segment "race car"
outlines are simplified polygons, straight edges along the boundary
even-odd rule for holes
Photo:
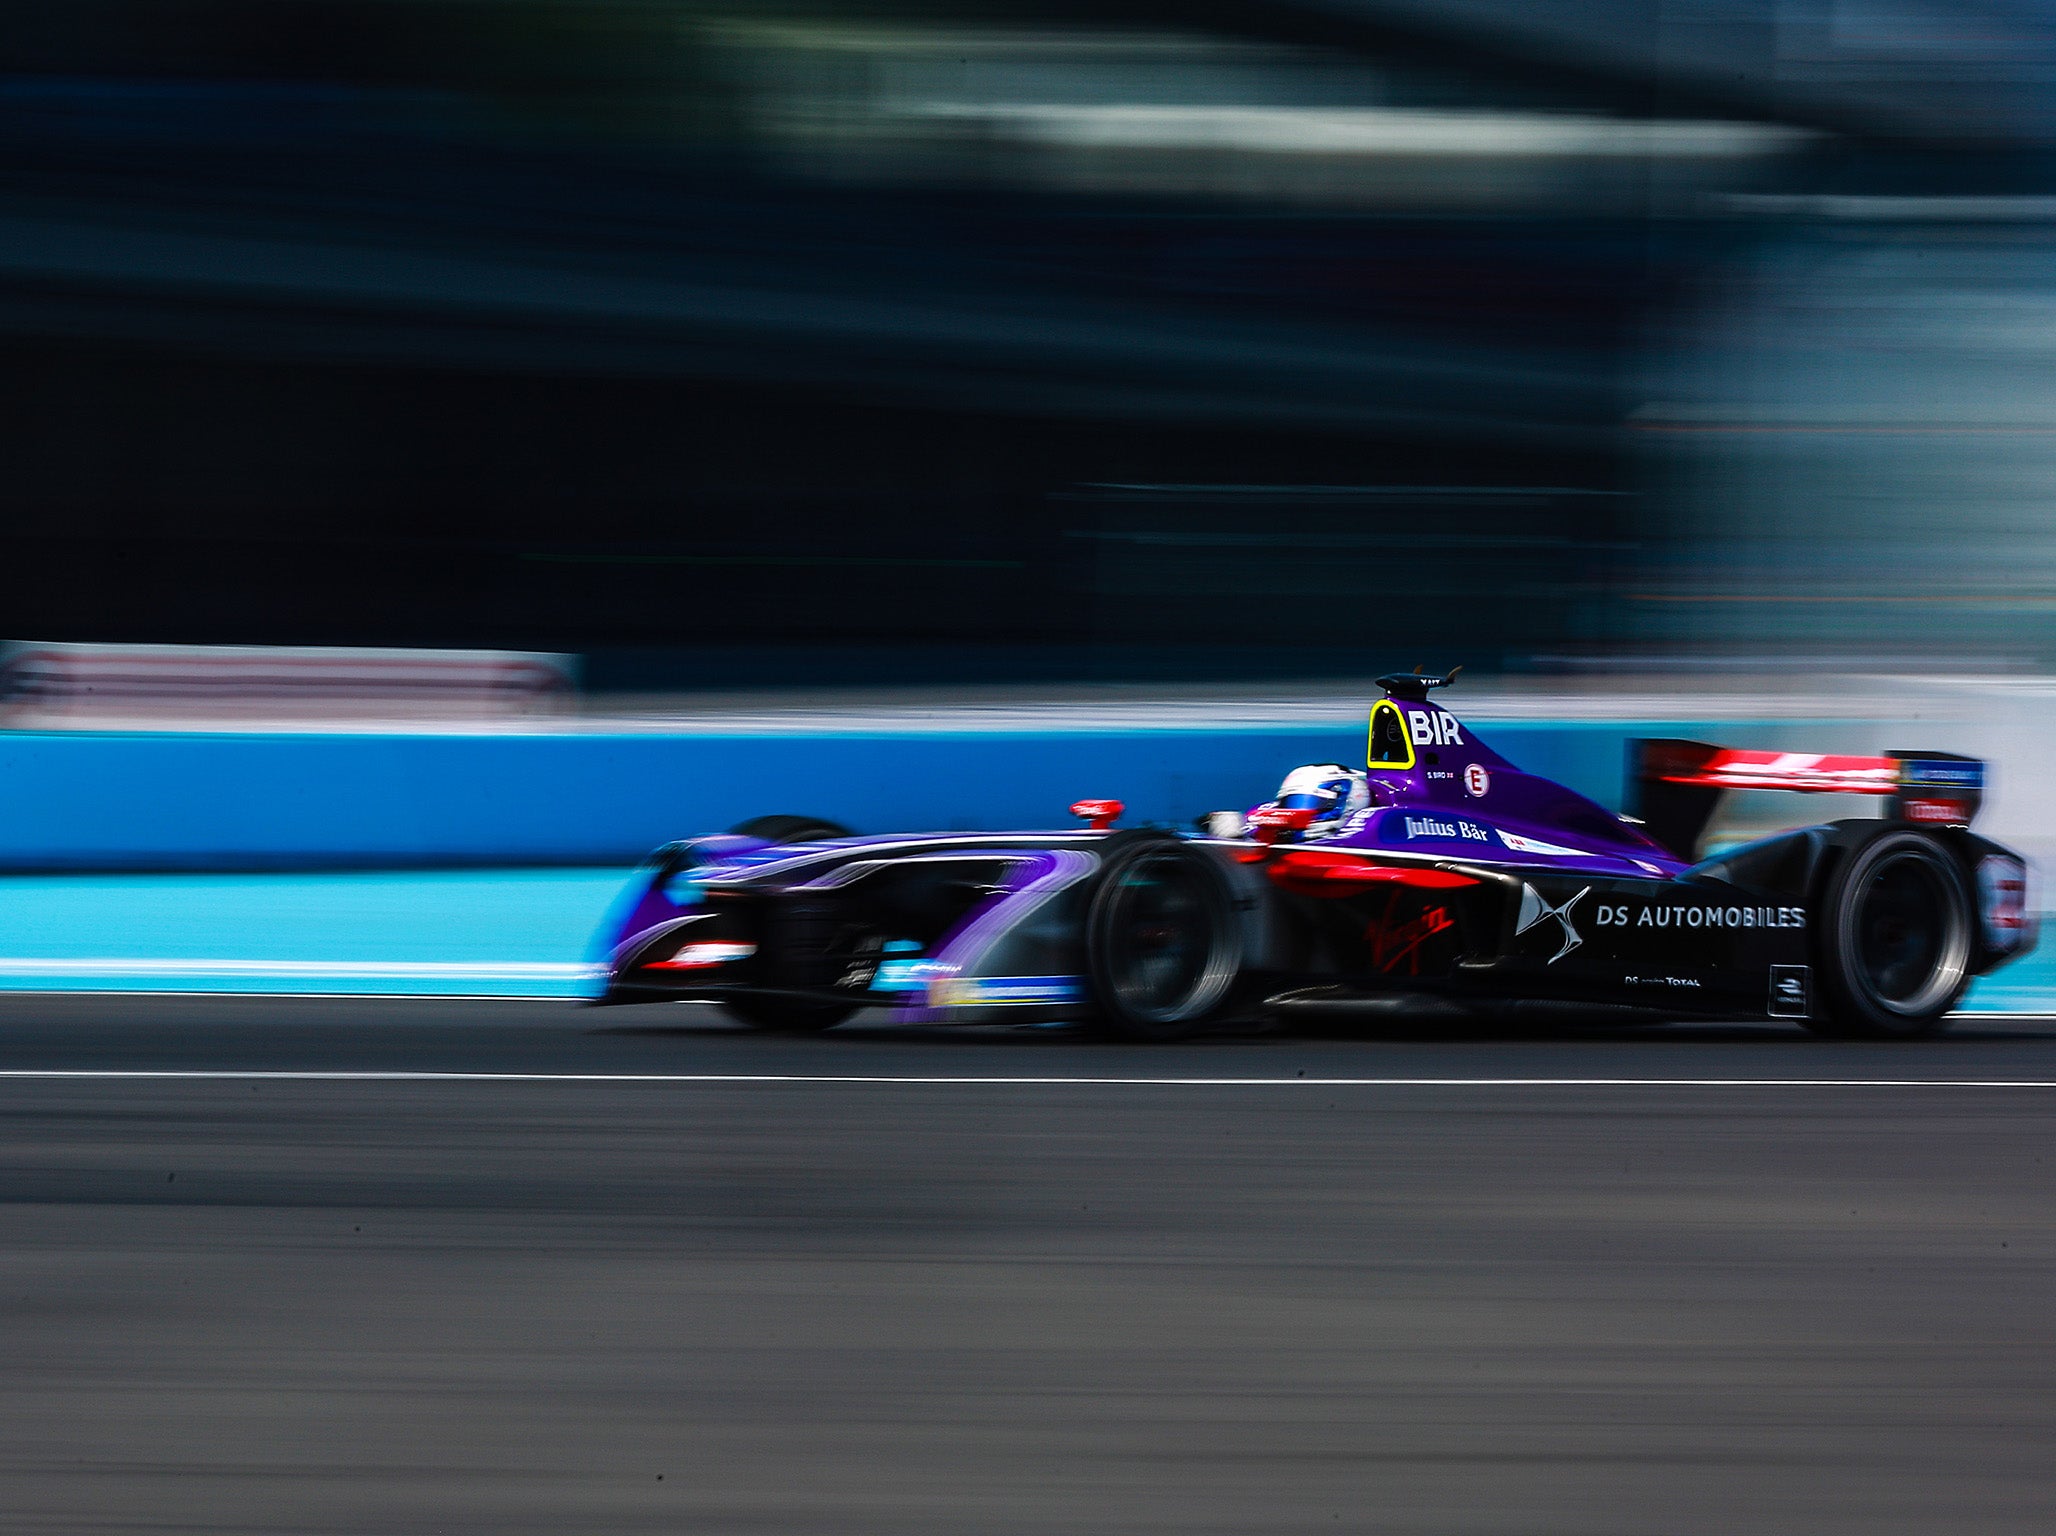
[[[818,1031],[871,1007],[904,1022],[1088,1019],[1120,1038],[1169,1041],[1227,1019],[1425,998],[1478,1006],[1528,999],[1796,1021],[1827,1035],[1904,1038],[1940,1029],[1972,979],[2031,949],[2036,933],[2024,858],[1968,830],[1983,798],[1984,764],[1945,752],[1895,752],[1876,758],[1736,750],[1676,739],[1632,742],[1626,815],[1514,766],[1430,696],[1453,676],[1384,676],[1369,721],[1366,763],[1298,767],[1269,802],[1204,817],[1197,829],[1119,828],[1120,801],[1088,798],[1069,807],[1083,824],[1067,830],[862,836],[805,816],[773,816],[661,847],[643,868],[606,943],[607,1001],[710,1000],[759,1028]],[[1802,827],[1700,859],[1698,845],[1725,793],[1766,789],[1876,796],[1884,814]]]

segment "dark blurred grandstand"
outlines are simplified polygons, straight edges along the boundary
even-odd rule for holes
[[[1920,0],[1308,0],[1304,3],[693,5],[637,0],[74,0],[6,6],[0,41],[0,374],[7,404],[0,628],[48,640],[486,646],[586,653],[590,686],[1288,675],[1460,658],[1482,668],[1641,652],[1935,649],[2051,660],[2056,545],[2044,509],[2056,391],[2039,381],[2056,328],[2045,267],[2056,23],[2038,12]]]

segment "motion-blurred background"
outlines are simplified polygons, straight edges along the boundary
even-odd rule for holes
[[[5,6],[0,50],[0,635],[47,644],[10,664],[13,779],[67,785],[101,829],[91,850],[0,839],[15,868],[263,863],[263,838],[185,827],[177,855],[109,818],[118,806],[160,829],[195,820],[154,765],[111,775],[27,745],[24,731],[194,711],[166,645],[354,648],[387,683],[408,651],[524,653],[540,724],[646,729],[739,708],[877,723],[1008,701],[1132,697],[1230,727],[1290,699],[1344,729],[1377,671],[1462,661],[1484,688],[1452,703],[1476,716],[1789,725],[1795,748],[1961,747],[1995,755],[1994,830],[2052,848],[2039,722],[2056,634],[2056,13],[1958,0],[1019,0],[729,0],[71,0]],[[481,714],[477,680],[388,711],[268,676],[267,708],[200,709],[238,724]],[[625,855],[642,826],[575,847],[469,847],[498,861]],[[683,793],[657,817],[672,834],[740,810],[827,811],[825,804],[699,805]],[[47,688],[74,643],[126,648],[68,695]],[[443,857],[412,832],[348,858]],[[1611,744],[1571,777],[1603,796],[1617,776]],[[1142,798],[1177,815],[1210,786],[1165,783]]]
[[[2056,661],[2056,266],[2056,19],[2035,6],[1922,0],[1134,0],[813,4],[754,0],[75,0],[6,6],[0,38],[0,383],[6,399],[0,611],[10,635],[45,640],[486,646],[583,653],[588,688],[1297,677],[1429,660],[1524,672],[1607,658],[1891,658],[2020,667]]]

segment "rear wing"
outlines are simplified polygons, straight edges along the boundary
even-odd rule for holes
[[[1688,740],[1642,739],[1629,742],[1628,813],[1644,822],[1647,833],[1681,857],[1695,860],[1699,841],[1726,791],[1740,789],[1863,794],[1886,797],[1888,818],[1929,825],[1968,827],[1981,805],[1986,768],[1982,760],[1936,751],[1896,751],[1877,757],[1787,753],[1726,748]]]

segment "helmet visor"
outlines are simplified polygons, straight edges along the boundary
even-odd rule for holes
[[[1312,809],[1319,811],[1332,810],[1339,803],[1340,795],[1331,789],[1317,792],[1297,793],[1282,796],[1277,803],[1280,808],[1285,810]]]

